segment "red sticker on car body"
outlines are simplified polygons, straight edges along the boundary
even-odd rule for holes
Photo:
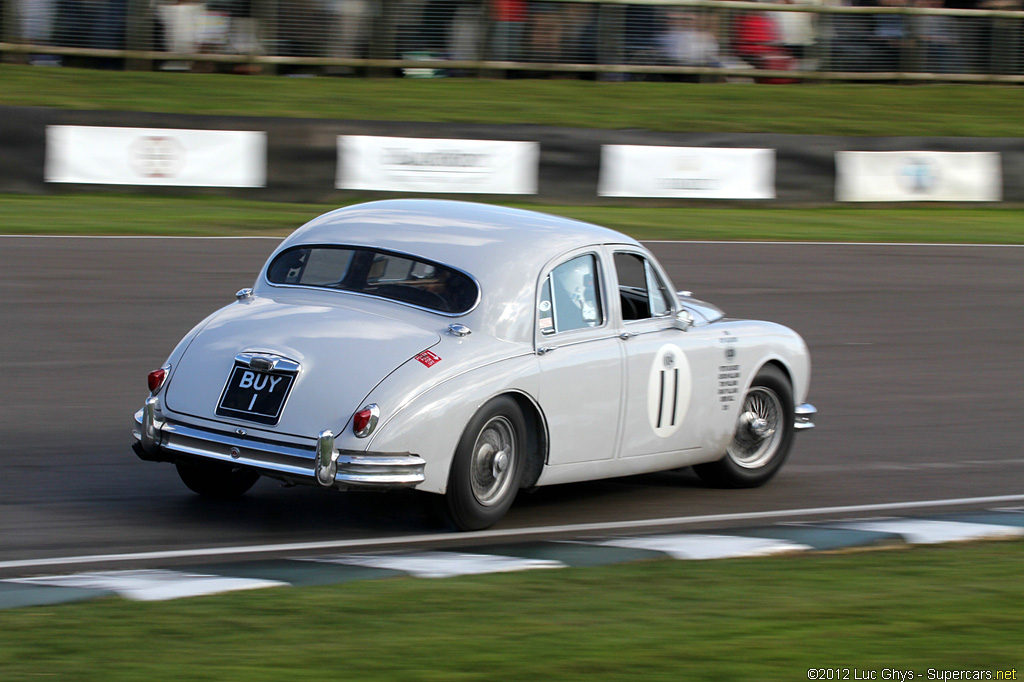
[[[429,350],[426,350],[414,357],[424,365],[429,368],[441,361],[441,358],[437,355]]]

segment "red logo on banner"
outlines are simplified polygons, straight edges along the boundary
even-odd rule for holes
[[[414,357],[424,365],[429,368],[441,361],[441,358],[437,355],[429,350],[426,350]]]
[[[138,138],[132,143],[130,152],[131,156],[129,161],[134,171],[141,176],[152,178],[167,178],[176,176],[183,168],[185,161],[185,147],[177,138],[163,136],[143,136]]]

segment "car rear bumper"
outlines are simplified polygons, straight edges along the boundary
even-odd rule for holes
[[[213,460],[253,469],[264,475],[292,482],[343,488],[393,488],[414,487],[424,481],[425,459],[409,453],[377,453],[335,449],[333,433],[324,430],[310,445],[299,445],[229,433],[164,419],[159,410],[159,399],[151,397],[136,415],[133,433],[137,441],[133,448],[140,458],[148,461]]]

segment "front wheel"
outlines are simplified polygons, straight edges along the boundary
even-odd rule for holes
[[[525,454],[526,431],[525,420],[518,404],[509,396],[501,396],[487,403],[470,421],[457,447],[451,468],[445,502],[447,514],[455,526],[461,530],[481,530],[495,524],[509,509],[519,489]]]
[[[249,490],[259,478],[259,474],[251,470],[238,468],[228,465],[197,462],[177,462],[176,467],[181,479],[189,489],[202,496],[217,499],[230,499],[239,497]]]
[[[782,465],[791,448],[794,431],[794,404],[791,385],[785,375],[775,366],[766,366],[759,371],[746,395],[737,423],[735,435],[727,448],[726,455],[719,461],[693,466],[696,473],[707,483],[721,487],[742,488],[760,486],[772,478]]]

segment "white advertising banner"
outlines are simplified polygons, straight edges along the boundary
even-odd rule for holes
[[[368,136],[339,136],[336,187],[340,189],[410,192],[498,194],[536,194],[538,185],[539,144],[535,142],[450,139],[432,139]]]
[[[603,145],[598,195],[613,197],[649,197],[727,199],[774,199],[775,151],[771,149],[711,148],[617,145]]]
[[[228,187],[262,187],[266,185],[266,136],[265,132],[132,128],[120,127],[47,126],[45,178],[47,182],[97,184]]]
[[[836,152],[836,200],[848,202],[953,201],[1000,201],[1002,193],[1001,159],[998,152]]]

